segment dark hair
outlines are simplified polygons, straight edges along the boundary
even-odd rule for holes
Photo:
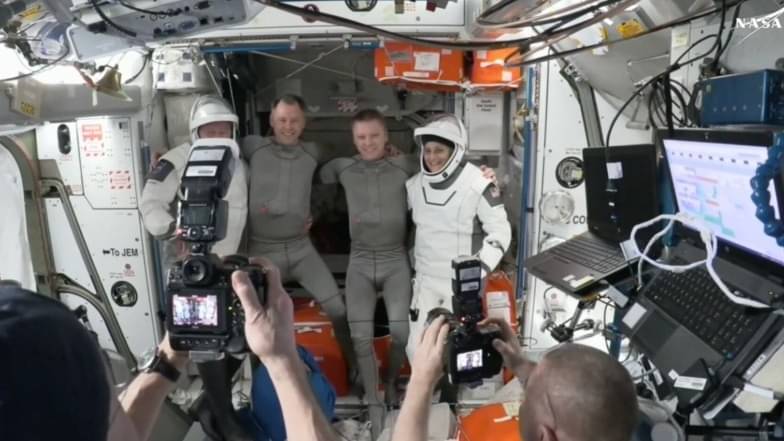
[[[452,150],[456,149],[455,148],[455,143],[452,141],[445,138],[434,135],[421,135],[421,143],[422,149],[429,142],[436,142],[445,146],[446,146]]]
[[[377,121],[381,124],[386,128],[386,123],[385,118],[382,113],[375,109],[363,109],[358,112],[353,116],[351,121],[353,125],[358,122]]]
[[[0,288],[0,352],[4,358],[0,366],[0,438],[10,440],[32,440],[105,441],[108,433],[111,391],[103,360],[96,340],[77,319],[74,313],[58,301],[23,289],[5,286]]]
[[[303,98],[297,95],[291,94],[286,94],[281,96],[273,101],[271,109],[275,109],[278,105],[278,104],[282,102],[289,105],[297,105],[304,113],[306,110],[306,104]]]

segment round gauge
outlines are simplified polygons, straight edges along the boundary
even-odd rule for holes
[[[557,181],[562,187],[571,189],[580,185],[584,181],[583,164],[581,159],[573,156],[569,156],[560,161],[557,166],[555,172]]]
[[[123,281],[119,281],[112,285],[111,290],[111,295],[116,304],[120,306],[127,307],[134,306],[138,300],[138,295],[134,286],[127,282]]]
[[[539,205],[540,212],[543,220],[548,223],[554,225],[565,224],[573,214],[575,207],[575,201],[569,193],[560,190],[544,193]]]

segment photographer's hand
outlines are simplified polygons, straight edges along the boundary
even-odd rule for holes
[[[477,324],[481,327],[485,328],[494,325],[500,329],[502,335],[502,339],[495,339],[492,343],[494,347],[502,356],[505,367],[512,371],[521,383],[525,384],[527,378],[533,368],[536,364],[528,360],[523,354],[516,335],[507,321],[500,318],[487,318]]]
[[[333,441],[338,438],[320,408],[313,394],[306,372],[304,363],[300,360],[296,347],[293,323],[293,303],[283,288],[279,271],[269,260],[261,258],[253,258],[250,263],[259,264],[265,269],[267,286],[267,297],[265,306],[260,304],[257,293],[245,271],[235,271],[232,275],[232,285],[242,304],[245,314],[245,332],[249,347],[265,364],[278,396],[282,411],[288,439],[308,441]]]
[[[267,284],[267,298],[266,305],[260,305],[257,293],[246,272],[242,271],[235,271],[232,275],[232,285],[243,306],[245,317],[245,334],[250,348],[260,359],[264,363],[274,362],[280,359],[298,359],[294,337],[293,318],[293,307],[291,299],[282,287],[279,270],[268,260],[261,258],[254,258],[251,263],[260,264],[265,270],[265,276]]]
[[[170,363],[180,371],[183,371],[189,361],[188,352],[176,351],[172,348],[169,339],[169,332],[167,331],[163,339],[159,344],[158,349],[163,358]]]
[[[412,372],[411,381],[430,389],[434,388],[439,379],[441,378],[444,372],[444,353],[446,346],[446,339],[449,332],[449,326],[446,322],[445,316],[441,315],[434,320],[424,331],[421,336],[412,363]]]
[[[392,434],[392,441],[425,441],[428,436],[428,423],[431,398],[436,384],[443,374],[444,368],[444,354],[449,328],[445,316],[441,315],[432,322],[423,332],[412,361],[412,372],[403,404]]]

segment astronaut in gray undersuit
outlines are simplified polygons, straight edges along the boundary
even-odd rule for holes
[[[345,190],[349,214],[349,227],[352,243],[346,282],[346,298],[349,324],[365,393],[365,399],[370,408],[373,436],[375,440],[383,426],[383,409],[378,391],[378,368],[373,346],[374,328],[374,313],[379,293],[383,297],[388,317],[392,342],[387,372],[384,377],[387,401],[394,401],[395,381],[405,358],[405,347],[408,337],[408,318],[411,293],[411,271],[406,247],[408,215],[405,188],[405,181],[419,169],[418,158],[414,156],[387,157],[388,136],[383,115],[374,110],[363,110],[356,114],[352,121],[353,140],[359,154],[350,158],[337,158],[324,165],[319,173],[322,183],[340,183]]]
[[[352,369],[356,365],[346,315],[346,306],[331,272],[312,244],[308,235],[311,222],[310,199],[313,175],[319,163],[318,150],[314,144],[301,141],[300,137],[305,127],[304,101],[299,97],[288,95],[275,101],[269,120],[274,132],[274,137],[247,136],[242,140],[241,148],[249,166],[248,256],[266,256],[279,268],[284,281],[295,280],[314,297],[333,324],[335,335],[348,365]]]

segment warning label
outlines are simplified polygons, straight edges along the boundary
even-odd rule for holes
[[[109,185],[110,189],[115,190],[122,190],[131,189],[131,176],[129,170],[120,170],[116,171],[108,171]]]
[[[81,127],[82,146],[83,152],[86,157],[95,156],[105,156],[104,147],[104,139],[103,126],[100,124],[83,124]]]
[[[103,128],[101,124],[85,124],[81,126],[82,137],[85,142],[95,141],[99,141],[99,142],[103,140]]]

